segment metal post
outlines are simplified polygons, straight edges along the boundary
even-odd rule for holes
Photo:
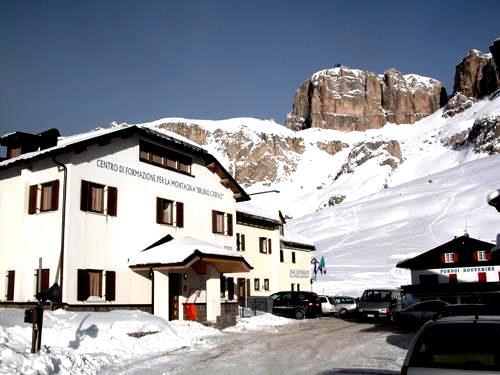
[[[42,259],[43,258],[39,257],[39,263],[37,279],[37,289],[36,293],[40,293],[42,288]]]

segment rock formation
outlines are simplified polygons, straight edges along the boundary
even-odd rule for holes
[[[491,54],[485,54],[477,50],[470,50],[461,62],[456,66],[456,70],[454,88],[454,94],[459,92],[465,96],[473,98],[480,98],[490,94],[497,89],[497,80],[495,70],[495,66],[493,62]]]
[[[287,116],[285,125],[295,131],[312,127],[325,128],[346,131],[362,131],[375,128],[380,128],[388,122],[400,123],[412,123],[434,112],[444,104],[447,98],[445,89],[439,81],[415,75],[404,75],[393,69],[387,70],[383,76],[369,72],[341,67],[324,70],[315,74],[300,87],[296,93],[291,111]]]

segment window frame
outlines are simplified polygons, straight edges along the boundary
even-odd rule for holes
[[[117,216],[117,209],[118,189],[115,187],[81,179],[81,183],[80,210],[84,212],[89,212],[102,215],[111,216]],[[96,191],[100,191],[99,195],[102,196],[95,200]],[[98,203],[99,207],[94,206]]]
[[[233,236],[233,216],[231,213],[227,213],[220,211],[216,210],[212,210],[212,233],[220,235]],[[219,219],[222,218],[222,220]]]
[[[260,291],[260,279],[258,278],[254,278],[254,290],[256,291]]]
[[[270,289],[270,280],[265,278],[264,281],[263,285],[264,291],[269,291]]]
[[[192,166],[193,162],[191,157],[172,150],[152,143],[141,140],[139,143],[139,161],[169,170],[186,175],[192,176]]]
[[[48,212],[58,211],[59,199],[59,179],[33,185],[30,185],[29,189],[28,208],[28,214],[30,215]],[[47,192],[46,188],[50,189]]]
[[[93,269],[77,269],[77,300],[80,302],[86,302],[91,297],[99,298],[105,301],[112,301],[116,300],[116,271]],[[92,294],[91,275],[98,275],[98,285],[96,294]]]

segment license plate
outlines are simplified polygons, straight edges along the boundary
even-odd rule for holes
[[[374,318],[374,314],[367,314],[367,317],[372,318]]]

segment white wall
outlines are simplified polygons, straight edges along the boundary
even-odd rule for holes
[[[456,273],[458,282],[478,282],[478,272],[486,272],[487,282],[498,282],[499,280],[500,266],[485,265],[483,266],[460,267],[452,268],[433,269],[425,270],[415,270],[411,271],[412,284],[415,285],[419,284],[419,275],[438,275],[438,282],[440,283],[449,284],[449,274]]]

